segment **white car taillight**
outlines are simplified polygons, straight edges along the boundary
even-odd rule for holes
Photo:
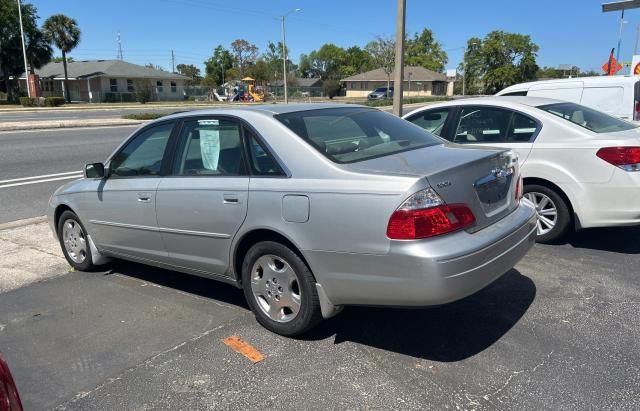
[[[451,232],[475,224],[475,217],[469,207],[464,204],[446,204],[431,187],[415,193],[403,202],[394,212],[390,218],[387,229],[387,238],[399,240],[407,240],[427,238]]]
[[[620,147],[608,147],[602,148],[595,154],[601,159],[626,171],[640,171],[640,147],[624,146]]]

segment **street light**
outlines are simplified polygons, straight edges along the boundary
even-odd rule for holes
[[[27,59],[24,34],[22,18],[21,11],[21,4],[20,0],[18,0],[19,23],[20,25],[21,38],[23,51],[24,62],[25,72],[25,77],[27,85],[27,92],[29,97],[31,97],[31,91],[29,85],[29,76]]]
[[[287,69],[286,65],[287,55],[286,50],[285,27],[285,18],[289,15],[293,13],[301,11],[300,7],[290,11],[285,14],[281,17],[282,35],[282,43],[283,65],[283,74],[284,96],[284,100],[285,104],[288,104],[287,83]]]
[[[467,79],[466,73],[467,69],[466,64],[466,56],[468,49],[469,46],[474,46],[480,44],[478,42],[474,42],[470,44],[463,47],[463,78],[462,91],[462,95],[465,96],[465,91],[466,77]]]

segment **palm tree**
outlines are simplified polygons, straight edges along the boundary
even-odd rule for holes
[[[75,19],[70,18],[62,14],[58,14],[49,17],[44,23],[43,29],[47,37],[61,50],[64,69],[65,82],[64,83],[65,93],[68,102],[71,102],[71,97],[69,93],[68,86],[67,59],[66,54],[76,47],[80,41],[80,30]]]

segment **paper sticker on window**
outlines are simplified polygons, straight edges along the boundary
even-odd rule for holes
[[[203,166],[209,170],[217,170],[220,150],[220,143],[219,130],[215,129],[199,129],[200,137],[200,144]],[[217,126],[217,120],[206,120],[209,121],[215,121]]]
[[[198,120],[198,125],[201,126],[218,126],[219,124],[219,120]]]

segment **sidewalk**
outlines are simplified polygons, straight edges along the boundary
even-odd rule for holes
[[[29,219],[0,224],[0,293],[2,293],[51,278],[68,272],[70,268],[62,254],[59,244],[54,237],[43,216]]]
[[[20,122],[0,122],[0,131],[9,131],[26,130],[43,129],[66,128],[89,127],[112,126],[139,125],[146,121],[117,118],[106,118],[104,119],[61,120],[28,121]]]

